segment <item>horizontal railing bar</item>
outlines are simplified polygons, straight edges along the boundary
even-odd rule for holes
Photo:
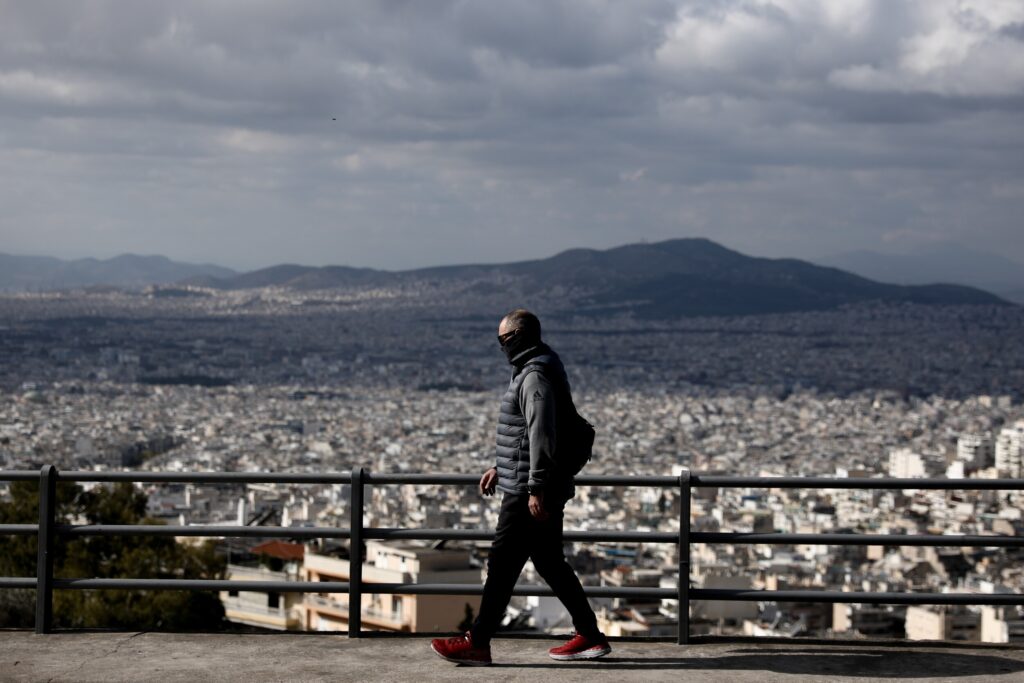
[[[864,546],[999,547],[1024,547],[1024,537],[965,535],[877,535],[846,533],[803,534],[712,532],[693,532],[690,540],[695,543],[724,544],[764,544],[773,545],[790,544]],[[56,525],[58,534],[69,536],[131,535],[211,537],[350,538],[350,529],[331,527],[291,527],[128,525]],[[488,541],[494,538],[494,530],[463,529],[428,529],[366,528],[364,538],[380,540],[427,540]],[[678,543],[678,534],[673,532],[653,532],[593,530],[589,531],[565,531],[564,540],[575,541],[642,543]],[[0,525],[0,534],[29,535],[37,533],[37,525]]]
[[[201,591],[214,590],[265,591],[303,593],[347,593],[349,589],[349,582],[256,581],[238,580],[172,579],[115,579],[83,578],[61,579],[54,578],[53,582],[54,588],[79,590],[94,589],[167,590],[197,590]]]
[[[29,481],[38,482],[40,475],[39,470],[0,470],[0,481]]]
[[[690,589],[691,599],[748,602],[788,602],[945,605],[1024,605],[1024,594],[852,592],[817,590]],[[54,579],[54,587],[62,589],[217,590],[268,591],[302,593],[342,593],[348,591],[349,584],[345,582],[259,581],[159,579]],[[363,593],[426,595],[475,595],[483,593],[481,584],[441,584],[363,583]],[[675,588],[596,586],[588,586],[583,588],[589,597],[630,597],[660,599],[671,599],[677,596]],[[514,589],[514,595],[553,596],[554,592],[549,586],[521,585]],[[0,577],[0,587],[11,588],[18,587],[35,588],[34,578]]]
[[[386,540],[443,540],[466,541],[483,541],[494,540],[494,530],[458,529],[411,529],[389,528],[372,528],[368,527],[363,530],[363,539]]]
[[[343,593],[348,591],[348,582],[253,581],[237,580],[131,579],[55,579],[53,587],[61,589],[85,590],[108,589],[153,590],[220,590],[265,591],[303,593]],[[363,582],[363,593],[426,595],[481,595],[484,587],[480,584],[429,584],[367,583]],[[673,597],[675,590],[649,587],[623,587],[589,586],[584,588],[587,595],[595,597],[642,597],[659,599]],[[554,592],[548,586],[524,585],[514,588],[514,595],[534,595],[553,596]]]
[[[790,477],[747,477],[691,474],[693,487],[740,488],[843,489],[877,489],[962,490],[1024,490],[1024,479],[948,479],[882,478]]]
[[[267,527],[198,525],[194,526],[144,525],[56,525],[55,529],[62,536],[106,536],[129,535],[154,536],[226,537],[338,538],[350,538],[352,532],[347,528],[323,527]],[[427,540],[488,541],[494,538],[494,530],[460,529],[425,529],[365,528],[364,538],[380,540]],[[577,541],[651,543],[678,543],[678,534],[669,532],[587,531],[567,531],[562,535],[566,540]],[[19,529],[11,533],[34,533],[36,525],[8,525]],[[0,526],[0,534],[5,528]]]
[[[140,525],[55,525],[58,534],[68,536],[106,536],[129,535],[209,537],[272,537],[295,538],[349,538],[351,534],[349,528],[323,527],[276,527],[248,526],[220,526],[206,525],[182,526],[144,524]]]
[[[774,591],[734,589],[690,589],[691,600],[718,600],[722,601],[761,602],[855,603],[876,604],[966,605],[1024,605],[1024,594],[948,593],[849,592],[818,590],[780,590]]]
[[[601,530],[588,530],[586,531],[563,531],[563,539],[570,541],[615,542],[636,543],[656,543],[679,544],[679,532],[656,532]]]
[[[59,473],[59,480],[66,481],[109,482],[125,481],[129,482],[184,483],[288,483],[311,484],[348,484],[352,480],[349,472],[302,473],[240,472],[120,472],[67,471]]]
[[[367,472],[364,475],[366,483],[385,484],[477,485],[480,480],[480,474],[382,473]],[[678,477],[667,476],[619,475],[577,475],[574,480],[576,485],[635,486],[677,487],[680,483]]]
[[[408,484],[431,485],[477,485],[481,479],[481,474],[423,473],[382,473],[364,472],[364,483],[385,484]]]
[[[34,535],[38,533],[38,524],[0,524],[0,536],[5,535]]]
[[[751,477],[692,473],[690,480],[692,486],[702,488],[792,488],[858,489],[983,490],[1024,490],[1024,479],[944,479],[890,478],[783,477]],[[119,481],[173,483],[301,483],[308,484],[351,483],[351,472],[304,473],[244,472],[162,472],[66,471],[59,474],[60,480],[99,482]],[[479,478],[478,474],[382,473],[365,473],[365,483],[391,484],[477,485]],[[574,479],[577,485],[678,487],[679,479],[673,476],[579,475]],[[37,471],[9,470],[0,472],[0,481],[38,480]]]
[[[831,533],[814,534],[748,533],[691,532],[691,543],[736,544],[791,544],[868,546],[872,545],[893,546],[972,547],[1024,547],[1024,537],[997,535],[991,536],[969,535],[923,535]]]
[[[574,478],[574,483],[580,485],[613,486],[633,486],[656,487],[678,488],[680,480],[678,476],[650,475],[579,475]]]
[[[483,586],[479,584],[458,584],[454,583],[440,584],[390,583],[363,583],[363,593],[382,594],[437,595],[479,595],[483,593]],[[678,594],[675,589],[647,587],[584,586],[584,592],[590,597],[627,597],[661,599],[674,597]],[[555,596],[554,591],[547,585],[517,585],[513,590],[513,595],[532,596]]]
[[[364,538],[380,540],[444,540],[467,541],[488,541],[494,538],[494,530],[464,529],[433,529],[375,528],[364,528]],[[678,534],[673,532],[606,531],[595,531],[564,531],[563,539],[570,541],[619,542],[640,543],[678,543]]]

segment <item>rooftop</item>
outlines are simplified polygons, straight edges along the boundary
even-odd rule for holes
[[[421,680],[438,681],[481,680],[481,670],[443,662],[429,651],[429,636],[371,637],[351,641],[343,635],[309,634],[200,634],[101,632],[78,632],[37,635],[29,631],[0,631],[0,668],[6,681],[196,681],[276,681]],[[687,673],[699,674],[701,681],[860,681],[890,679],[959,681],[972,676],[986,676],[988,681],[1020,680],[1024,673],[1024,648],[975,644],[798,640],[705,639],[697,644],[682,646],[666,642],[613,641],[612,655],[591,662],[554,662],[544,652],[556,642],[548,638],[496,639],[491,646],[498,674],[505,681],[531,680],[554,674],[564,681],[679,680]]]

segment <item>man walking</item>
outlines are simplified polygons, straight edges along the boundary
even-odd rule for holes
[[[487,497],[499,489],[503,494],[495,537],[489,554],[487,575],[479,613],[469,632],[462,636],[432,640],[432,650],[445,659],[459,663],[479,665],[491,664],[490,642],[504,615],[514,587],[528,558],[542,577],[548,583],[571,615],[577,633],[569,642],[548,652],[552,658],[560,660],[590,659],[608,654],[612,650],[599,628],[579,580],[564,557],[562,542],[563,509],[566,501],[575,495],[571,473],[558,466],[560,424],[566,424],[565,413],[571,404],[571,393],[565,370],[557,354],[542,341],[539,318],[524,309],[516,309],[505,316],[498,327],[498,342],[513,368],[511,381],[502,401],[497,430],[496,466],[487,470],[480,479],[479,490]]]

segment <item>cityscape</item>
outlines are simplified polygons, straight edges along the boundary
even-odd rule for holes
[[[360,465],[374,472],[480,473],[493,462],[495,418],[509,370],[493,339],[501,308],[492,300],[447,296],[442,287],[300,291],[271,288],[224,292],[196,287],[7,294],[0,297],[0,388],[0,469],[35,469],[46,463],[73,470],[343,472]],[[545,338],[565,359],[579,410],[598,427],[594,458],[586,474],[677,475],[685,468],[695,472],[755,476],[987,478],[1020,477],[1024,447],[1024,313],[1017,307],[860,304],[832,311],[639,321],[628,315],[578,317],[556,309],[545,317]],[[1016,549],[693,544],[690,582],[694,587],[1024,593],[1024,572]],[[695,488],[691,524],[695,531],[825,533],[1020,535],[1022,492]],[[1013,641],[1024,637],[1024,615],[1009,607],[947,607],[696,602],[690,606],[693,633]],[[349,488],[341,485],[149,485],[144,486],[151,518],[182,525],[348,526]],[[365,521],[368,526],[494,529],[498,506],[471,487],[406,486],[369,488]],[[230,579],[347,580],[348,542],[250,539],[223,540]],[[363,576],[369,582],[480,583],[488,544],[370,541]],[[566,508],[566,530],[678,531],[680,497],[672,489],[580,487]],[[221,597],[229,621],[255,628],[336,631],[347,629],[348,606],[344,595],[224,591]],[[568,557],[587,585],[678,586],[676,546],[659,544],[573,543]],[[478,606],[477,597],[367,595],[362,606],[364,629],[451,632]],[[673,635],[679,615],[676,600],[593,599],[603,631],[609,635]],[[514,600],[504,628],[558,632],[572,626],[555,597]],[[520,581],[541,583],[529,569]]]
[[[1024,680],[1024,3],[1019,0],[545,0],[541,2],[8,2],[0,5],[0,679],[4,681],[386,681],[475,679],[486,665],[504,680],[726,681]]]

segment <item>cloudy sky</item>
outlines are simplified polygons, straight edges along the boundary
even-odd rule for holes
[[[105,258],[122,252],[153,253],[245,269],[283,262],[402,268],[460,262],[491,262],[546,256],[567,248],[703,235],[750,254],[809,257],[852,249],[898,250],[947,239],[1024,259],[1024,2],[1017,0],[769,0],[496,2],[296,2],[224,1],[0,2],[0,252]]]

